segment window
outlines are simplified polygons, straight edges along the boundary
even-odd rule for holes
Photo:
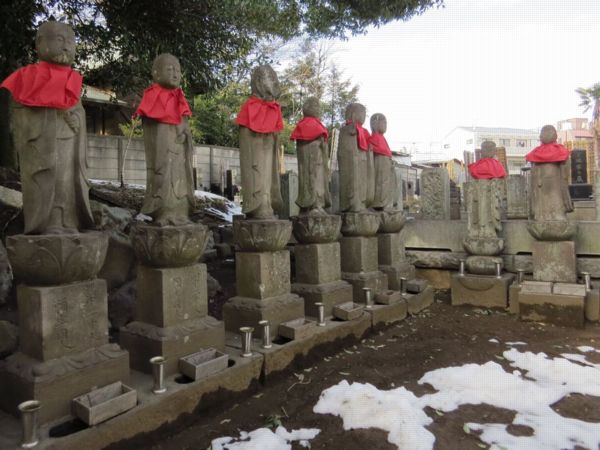
[[[527,146],[527,140],[518,140],[520,139],[516,140],[516,145],[517,147],[521,147],[523,148]]]
[[[509,147],[511,143],[511,140],[509,139],[501,139],[499,140],[500,146]]]
[[[473,144],[473,139],[468,139],[466,142],[467,145],[472,144]]]
[[[446,149],[450,148],[450,144],[444,144],[443,148]]]

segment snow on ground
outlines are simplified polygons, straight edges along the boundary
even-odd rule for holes
[[[435,436],[425,428],[433,421],[424,412],[424,407],[430,407],[440,412],[449,412],[467,404],[484,404],[516,411],[512,424],[530,427],[533,431],[531,436],[515,436],[507,432],[507,424],[481,423],[465,423],[465,430],[481,432],[479,438],[493,449],[529,450],[535,448],[551,450],[571,449],[578,445],[585,448],[596,449],[600,447],[600,425],[560,416],[550,406],[571,393],[600,396],[600,364],[594,364],[585,360],[585,355],[567,354],[552,359],[543,353],[521,352],[513,347],[503,353],[503,358],[515,369],[508,373],[500,364],[491,361],[481,365],[473,364],[438,369],[428,372],[418,382],[431,385],[437,392],[419,397],[402,387],[388,391],[380,390],[369,384],[341,382],[323,392],[313,411],[318,413],[331,414],[342,417],[344,429],[379,428],[389,432],[388,441],[400,448],[433,449]],[[600,352],[592,347],[578,347],[581,352]],[[527,345],[520,342],[511,345]]]
[[[246,432],[242,431],[239,438],[225,437],[214,439],[211,443],[211,450],[292,450],[291,442],[298,442],[301,447],[310,448],[309,441],[313,439],[320,433],[320,429],[302,429],[289,432],[283,427],[279,426],[274,432],[268,428],[260,428],[250,432]]]

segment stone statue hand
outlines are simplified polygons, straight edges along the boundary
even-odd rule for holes
[[[64,113],[64,119],[65,121],[68,125],[76,134],[78,133],[80,128],[79,121],[77,115],[69,111],[68,111]]]

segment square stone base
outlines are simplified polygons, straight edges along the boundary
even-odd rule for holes
[[[290,292],[291,275],[290,266],[290,255],[288,250],[283,250],[272,252],[236,252],[236,282],[237,294],[241,297],[246,297],[258,299],[266,299],[279,296],[284,295]]]
[[[466,274],[462,276],[454,273],[451,277],[451,300],[453,306],[462,305],[468,305],[489,308],[506,308],[508,305],[508,290],[514,279],[514,274],[504,273],[501,278],[496,278],[495,276]]]
[[[532,245],[533,279],[537,281],[544,281],[568,283],[577,283],[577,276],[575,246],[574,241],[559,241],[555,242],[547,241],[534,241]]]
[[[353,237],[342,237],[340,241],[341,257],[341,268],[342,272],[356,273],[363,272],[373,272],[378,270],[378,240],[377,236],[369,237],[351,236]]]
[[[396,233],[381,233],[377,235],[378,241],[378,260],[380,265],[387,266],[394,266],[406,261],[404,241],[401,236],[400,232]]]
[[[582,295],[569,295],[554,293],[561,290],[559,285],[563,283],[555,283],[552,287],[552,292],[541,292],[541,288],[537,291],[528,288],[528,283],[524,281],[519,296],[519,314],[521,320],[550,323],[555,325],[582,328],[585,321],[585,293]]]
[[[304,299],[304,310],[306,316],[318,317],[318,308],[314,303],[323,303],[325,317],[331,316],[333,307],[336,305],[347,302],[352,300],[353,292],[352,286],[347,282],[339,280],[333,282],[317,285],[296,283],[292,284],[292,292],[298,295]]]
[[[408,313],[408,305],[406,299],[402,299],[399,301],[389,305],[374,305],[370,308],[366,308],[365,310],[371,317],[372,326],[374,327],[386,325],[392,323],[398,322],[405,319]]]
[[[302,284],[317,285],[334,282],[341,279],[340,245],[338,242],[329,243],[296,245],[294,249],[295,261],[295,281]]]
[[[179,358],[211,347],[223,352],[225,345],[225,333],[224,324],[210,316],[204,318],[187,321],[173,327],[163,328],[141,322],[133,322],[120,329],[120,344],[129,351],[131,368],[146,373],[152,373],[152,368],[149,359],[156,356],[161,356],[165,358],[165,377],[178,372],[178,362]]]
[[[508,309],[509,313],[514,314],[519,314],[519,296],[521,289],[521,285],[517,284],[518,283],[514,283],[509,286],[509,304]]]
[[[40,401],[42,406],[39,412],[39,423],[46,423],[71,414],[71,402],[73,398],[84,394],[98,387],[102,387],[117,381],[128,382],[130,370],[128,353],[115,344],[106,344],[97,348],[87,350],[81,353],[47,361],[42,365],[40,361],[32,358],[20,352],[15,353],[0,363],[0,385],[1,389],[0,402],[2,409],[18,417],[17,405],[23,401],[32,400]]]
[[[585,305],[585,316],[586,320],[594,322],[600,321],[600,289],[593,289],[586,292]]]
[[[403,297],[406,299],[408,308],[408,313],[412,315],[416,315],[433,304],[434,300],[434,289],[432,286],[428,286],[425,290],[417,294],[403,294]]]
[[[295,319],[304,318],[304,300],[296,294],[287,294],[262,300],[252,298],[237,296],[230,298],[223,306],[223,318],[226,330],[239,334],[239,328],[248,326],[254,328],[253,336],[258,337],[262,336],[261,327],[257,324],[262,320],[268,320],[270,323],[270,329],[272,337],[276,337],[279,324]]]
[[[401,278],[405,278],[408,280],[415,278],[415,267],[411,264],[406,261],[395,264],[397,265],[380,265],[379,270],[387,275],[388,281],[388,288],[392,290],[401,290]]]
[[[388,289],[388,284],[387,277],[383,272],[377,271],[372,272],[354,273],[342,273],[342,280],[343,280],[351,284],[353,288],[353,301],[356,303],[365,303],[363,288],[367,287],[372,289],[373,299],[375,294]]]

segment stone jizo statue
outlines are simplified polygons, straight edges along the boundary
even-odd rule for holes
[[[36,48],[40,63],[26,66],[10,75],[1,85],[11,92],[14,102],[11,109],[11,127],[19,160],[22,186],[25,234],[54,234],[73,233],[94,227],[88,196],[89,189],[86,172],[87,137],[85,112],[80,101],[82,78],[80,74],[71,69],[75,55],[75,37],[70,25],[49,20],[39,27],[36,37]]]
[[[314,97],[309,97],[303,106],[304,117],[297,125],[290,138],[296,142],[299,178],[299,189],[296,203],[300,208],[300,214],[326,214],[324,208],[330,207],[330,195],[328,186],[329,180],[327,143],[328,131],[319,119],[320,115],[320,101]]]
[[[266,220],[275,218],[275,210],[280,210],[283,203],[281,195],[279,177],[279,133],[283,128],[283,123],[280,105],[276,101],[280,94],[280,87],[276,72],[268,65],[263,65],[254,69],[251,76],[251,96],[243,105],[236,119],[236,123],[240,126],[240,156],[243,203],[243,211],[249,219],[255,219]]]
[[[152,73],[154,84],[146,90],[136,114],[142,117],[147,170],[147,184],[144,202],[141,212],[153,218],[153,224],[160,226],[175,226],[189,224],[190,209],[194,207],[193,177],[192,172],[193,142],[187,117],[192,114],[180,87],[181,79],[181,70],[179,61],[174,55],[164,53],[156,57],[153,64]]]
[[[374,196],[373,158],[368,145],[369,133],[362,126],[366,117],[366,109],[362,104],[354,103],[347,106],[345,113],[346,124],[340,129],[338,155],[340,193],[340,212],[361,212],[366,210],[370,205]]]
[[[398,196],[397,195],[398,188],[391,150],[384,136],[387,130],[387,118],[381,113],[372,114],[370,121],[371,131],[371,135],[369,140],[370,148],[373,153],[375,179],[374,198],[371,207],[378,210],[390,210],[394,208]]]

